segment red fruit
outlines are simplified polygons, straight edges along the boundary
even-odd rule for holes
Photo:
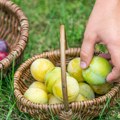
[[[8,52],[8,45],[6,41],[0,39],[0,52]]]
[[[4,59],[8,54],[7,52],[0,52],[0,61]]]

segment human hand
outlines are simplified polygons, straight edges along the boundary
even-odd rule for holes
[[[101,42],[106,45],[107,48],[111,57],[111,61],[113,65],[113,67],[112,71],[107,77],[107,81],[110,82],[119,82],[120,74],[120,1],[118,0],[96,0],[96,1],[95,5],[91,14],[85,31],[84,36],[83,44],[82,44],[80,56],[81,56],[81,67],[84,69],[88,67],[93,56],[94,52],[94,48],[95,44]]]

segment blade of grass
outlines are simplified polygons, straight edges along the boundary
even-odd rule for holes
[[[99,116],[99,120],[102,120],[102,117],[104,113],[106,108],[109,106],[110,100],[109,98],[108,98],[106,103]]]
[[[9,120],[10,117],[14,108],[16,103],[14,103],[9,110],[9,111],[6,117],[6,120]]]

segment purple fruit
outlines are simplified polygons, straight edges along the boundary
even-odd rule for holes
[[[8,46],[6,41],[2,40],[0,40],[0,52],[8,52]]]
[[[7,52],[0,52],[0,61],[4,59],[8,54]]]

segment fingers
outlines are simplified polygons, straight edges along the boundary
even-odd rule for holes
[[[112,71],[107,77],[107,81],[111,83],[117,81],[115,80],[119,79],[120,75],[120,71],[116,68],[118,67],[114,67],[112,70]]]
[[[120,82],[120,78],[115,80],[114,79],[114,83],[116,83]]]
[[[83,43],[81,49],[80,55],[81,59],[81,68],[85,69],[86,68],[88,67],[93,56],[94,51],[94,47],[96,42],[97,37],[95,36],[87,36],[89,37],[84,37]]]
[[[114,67],[113,67],[112,71],[107,77],[107,81],[111,83],[111,82],[115,82],[117,79],[119,82],[120,74],[120,50],[119,46],[117,47],[118,46],[113,47],[115,46],[111,47],[110,45],[109,51],[111,55],[111,60]]]
[[[115,83],[116,83],[120,82],[120,79],[114,79],[114,81],[109,82],[110,84]]]

